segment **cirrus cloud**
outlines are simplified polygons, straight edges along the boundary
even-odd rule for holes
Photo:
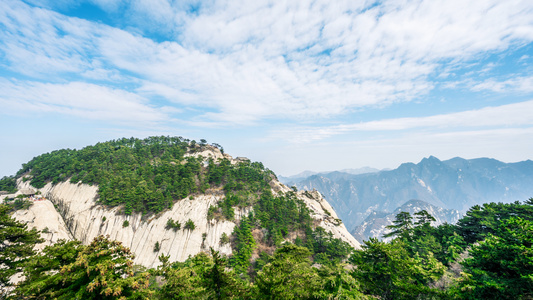
[[[323,120],[366,108],[383,107],[392,103],[409,101],[428,95],[436,84],[430,79],[446,65],[456,69],[486,53],[519,46],[533,41],[532,6],[526,1],[423,1],[344,2],[310,1],[286,2],[215,1],[204,3],[188,2],[182,5],[162,0],[153,6],[142,0],[121,4],[131,19],[126,27],[119,28],[66,16],[43,8],[33,7],[14,1],[6,0],[9,8],[0,13],[0,21],[5,29],[1,35],[0,49],[3,53],[3,63],[13,71],[42,80],[60,81],[65,72],[79,81],[106,80],[135,84],[125,92],[141,92],[146,97],[162,97],[180,109],[190,106],[206,108],[205,113],[194,117],[199,120],[232,123],[252,123],[268,119]],[[161,42],[141,35],[158,29],[167,32],[168,41]],[[104,1],[89,1],[104,10],[116,12],[117,8]]]

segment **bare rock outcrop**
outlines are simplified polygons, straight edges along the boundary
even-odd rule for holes
[[[335,238],[339,238],[349,244],[356,249],[360,249],[361,247],[360,243],[351,235],[337,215],[332,207],[322,196],[318,191],[315,190],[311,191],[299,191],[297,194],[298,198],[303,200],[311,211],[311,216],[319,222],[319,226],[323,227],[327,232],[331,232]]]
[[[55,203],[74,238],[86,244],[99,235],[109,235],[111,239],[118,240],[131,249],[136,256],[134,262],[149,268],[159,265],[158,257],[162,254],[170,255],[170,261],[184,261],[188,257],[207,250],[211,247],[223,254],[231,254],[230,244],[220,245],[219,241],[223,233],[231,235],[235,223],[224,220],[207,220],[207,212],[210,205],[215,205],[220,197],[209,195],[202,195],[192,199],[186,198],[175,203],[172,209],[157,215],[148,216],[137,213],[126,215],[121,213],[122,207],[108,207],[97,204],[95,200],[97,195],[95,187],[82,184],[74,184],[63,182],[54,186],[46,185],[42,190],[43,195]],[[181,223],[181,229],[177,230],[166,228],[168,219]],[[184,225],[190,219],[195,225],[194,230],[184,229]],[[159,250],[154,246],[159,243]],[[237,211],[236,218],[241,215]]]
[[[72,236],[68,230],[66,225],[63,219],[56,209],[51,201],[47,200],[36,201],[26,210],[18,210],[13,213],[12,217],[21,222],[29,224],[30,229],[35,228],[41,232],[41,236],[45,241],[42,243],[36,245],[36,250],[41,250],[46,246],[51,245],[62,239],[67,240],[71,240]]]
[[[192,148],[190,148],[188,152],[184,154],[184,157],[202,157],[208,159],[210,158],[216,161],[219,159],[227,159],[231,161],[233,160],[231,156],[222,152],[221,150],[216,147],[209,145],[196,145],[196,147]]]

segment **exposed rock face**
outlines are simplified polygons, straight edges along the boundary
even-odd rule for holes
[[[46,246],[56,243],[59,239],[71,240],[72,236],[68,230],[64,221],[60,214],[56,210],[52,202],[46,200],[41,201],[36,201],[28,210],[18,210],[12,215],[15,219],[21,222],[28,223],[30,228],[34,227],[41,232],[41,237],[46,240],[43,243],[36,245],[36,249],[41,250]]]
[[[90,243],[97,235],[109,235],[111,239],[118,240],[131,249],[136,255],[134,262],[147,267],[153,267],[159,264],[158,256],[162,254],[170,255],[170,261],[184,261],[190,255],[194,255],[211,247],[223,254],[231,254],[231,248],[229,244],[221,246],[218,241],[223,232],[230,236],[236,223],[223,220],[207,220],[207,211],[210,205],[215,205],[220,197],[209,195],[203,195],[192,199],[186,198],[175,203],[172,209],[155,216],[147,217],[137,213],[128,216],[120,213],[122,207],[113,207],[109,208],[96,203],[97,187],[83,184],[72,184],[67,181],[53,186],[49,183],[41,189],[42,194],[59,208],[57,213],[52,204],[50,209],[42,211],[42,214],[52,215],[56,213],[57,219],[63,220],[73,237],[85,244]],[[181,230],[165,229],[169,217],[183,225]],[[183,229],[185,222],[190,219],[195,223],[195,230]],[[156,242],[160,244],[160,250],[154,251]],[[237,219],[242,215],[236,212]],[[204,232],[206,236],[204,241],[202,236]],[[128,225],[124,227],[126,220]]]
[[[324,228],[327,232],[331,232],[335,238],[339,238],[350,244],[353,247],[357,249],[361,248],[361,244],[352,236],[338,217],[334,209],[317,190],[310,191],[297,191],[297,197],[305,202],[311,212],[311,217],[318,221],[320,226]],[[285,193],[293,190],[277,180],[272,180],[270,184],[272,191],[276,193],[280,192]]]
[[[345,226],[339,218],[332,207],[322,196],[318,191],[315,190],[311,191],[298,191],[298,197],[304,201],[311,211],[311,215],[314,219],[320,221],[319,226],[323,227],[327,232],[331,232],[335,238],[339,238],[349,243],[353,247],[357,249],[361,248],[360,244],[348,231]]]
[[[216,161],[216,160],[221,159],[228,159],[234,163],[233,159],[230,155],[222,153],[219,148],[209,145],[202,145],[199,152],[191,149],[198,149],[196,148],[189,149],[189,151],[183,156],[186,157],[196,157],[211,158]]]
[[[52,236],[44,236],[49,244],[61,239],[74,238],[88,245],[97,235],[109,235],[111,239],[120,241],[135,253],[135,263],[150,268],[159,265],[158,255],[170,255],[170,261],[182,261],[202,251],[206,251],[211,247],[223,254],[232,254],[231,244],[220,245],[220,238],[224,232],[230,236],[236,223],[225,220],[207,220],[208,207],[216,205],[223,195],[202,195],[177,201],[170,210],[156,215],[144,216],[138,213],[127,215],[121,213],[121,207],[107,207],[96,203],[98,187],[84,184],[73,184],[69,182],[63,182],[53,186],[50,182],[40,190],[43,196],[48,200],[36,202],[28,211],[19,211],[14,215],[18,220],[28,222],[30,227],[34,226],[41,230],[47,226]],[[360,245],[341,223],[333,209],[317,191],[302,191],[297,194],[309,207],[316,222],[337,238],[341,238],[357,249]],[[273,192],[287,192],[292,190],[274,179],[271,183]],[[182,228],[178,230],[166,229],[167,222],[170,218],[180,223]],[[234,211],[236,220],[249,213],[250,208]],[[189,218],[197,227],[193,230],[182,229]],[[29,182],[24,183],[19,180],[19,188],[30,188]],[[159,243],[160,249],[155,251],[155,242]],[[203,157],[210,157],[204,153]],[[215,154],[212,158],[219,158]]]

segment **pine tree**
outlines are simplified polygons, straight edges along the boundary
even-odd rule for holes
[[[238,273],[245,273],[250,265],[250,261],[252,253],[256,246],[256,242],[252,234],[252,229],[249,223],[248,218],[244,217],[240,222],[239,226],[236,226],[234,230],[235,240],[235,252],[232,262],[232,264]]]
[[[127,299],[147,298],[152,292],[148,290],[149,278],[149,273],[133,274],[133,255],[128,247],[124,247],[120,242],[108,240],[108,237],[98,236],[87,246],[82,245],[78,242],[62,242],[45,248],[42,254],[33,257],[24,270],[27,280],[18,286],[14,291],[19,298],[44,299]]]
[[[462,263],[465,269],[463,277],[458,288],[458,293],[465,299],[533,299],[533,221],[525,220],[521,218],[511,218],[500,223],[494,234],[490,233],[486,239],[473,246],[469,252],[470,256]]]
[[[409,212],[401,212],[396,215],[394,222],[393,220],[394,225],[392,225],[386,226],[387,229],[391,229],[393,230],[389,233],[385,234],[384,237],[387,237],[398,236],[402,238],[409,238],[411,233],[411,229],[413,228],[412,219],[412,217]]]
[[[22,270],[22,267],[26,260],[35,253],[33,249],[34,245],[43,241],[40,237],[39,232],[34,228],[30,230],[27,229],[27,225],[17,221],[10,216],[9,213],[10,207],[6,205],[0,205],[0,290],[2,290],[9,285],[10,277]]]

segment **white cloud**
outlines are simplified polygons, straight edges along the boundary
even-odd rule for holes
[[[241,2],[215,2],[197,17],[191,16],[183,29],[182,38],[183,46],[174,43],[152,44],[150,60],[136,62],[132,69],[128,67],[128,52],[117,45],[109,46],[115,53],[111,60],[117,62],[123,57],[122,66],[148,76],[150,80],[174,90],[188,91],[186,98],[219,110],[205,115],[208,119],[248,121],[269,117],[294,118],[329,118],[363,106],[384,105],[399,101],[407,101],[430,92],[433,84],[426,79],[440,64],[441,59],[465,61],[482,52],[507,48],[517,40],[532,40],[533,36],[524,32],[524,28],[532,28],[530,22],[531,6],[524,2],[474,1],[465,6],[463,1],[416,1],[407,3],[394,1],[384,2],[364,11],[365,6],[360,3],[345,2],[334,5],[324,2]],[[136,45],[126,44],[122,48],[136,49]],[[330,55],[322,55],[322,51],[330,51]]]
[[[34,82],[14,82],[0,79],[0,107],[2,107],[2,113],[19,114],[29,117],[43,113],[57,113],[84,119],[97,120],[139,127],[144,126],[153,126],[172,118],[166,113],[176,112],[166,108],[158,109],[150,105],[146,99],[129,92],[81,82],[73,82],[65,84],[53,84]]]
[[[471,84],[470,88],[474,91],[490,91],[502,93],[503,92],[518,92],[529,93],[533,92],[533,75],[528,77],[517,77],[513,78],[503,81],[499,81],[492,78],[480,83]]]
[[[365,132],[374,131],[393,132],[417,129],[430,130],[433,132],[452,129],[459,130],[478,128],[478,130],[483,130],[487,127],[502,127],[533,126],[533,119],[530,114],[533,110],[533,100],[494,107],[486,107],[481,109],[423,117],[399,118],[365,122],[325,127],[308,127],[294,128],[273,132],[270,138],[279,139],[279,138],[298,143],[306,143],[324,139],[332,136],[354,132]]]
[[[10,69],[26,75],[48,78],[52,75],[63,72],[77,72],[87,69],[89,64],[88,56],[94,51],[91,39],[93,35],[92,30],[96,28],[91,23],[78,19],[68,18],[45,9],[36,8],[30,9],[25,5],[15,1],[8,1],[9,5],[4,5],[4,9],[0,10],[0,23],[4,27],[0,33],[0,49],[3,53]]]
[[[215,1],[202,3],[140,0],[112,5],[109,1],[91,0],[107,11],[114,11],[120,6],[125,6],[128,15],[140,30],[126,28],[136,32],[169,32],[177,39],[159,43],[131,32],[58,14],[44,9],[32,8],[15,1],[9,1],[9,8],[0,13],[0,22],[6,27],[0,35],[0,47],[6,64],[11,70],[43,80],[61,81],[61,74],[81,75],[89,80],[131,81],[139,84],[132,92],[139,92],[148,97],[159,95],[181,105],[206,108],[209,112],[196,121],[236,123],[249,123],[268,118],[311,120],[335,117],[365,107],[382,107],[394,102],[409,101],[427,94],[434,86],[429,77],[445,63],[452,62],[459,65],[490,51],[499,51],[533,41],[532,6],[529,1],[446,0],[362,2],[354,1],[298,1],[280,2],[258,1]],[[200,7],[194,15],[186,13],[191,3]],[[528,82],[523,82],[519,87],[526,90]]]

